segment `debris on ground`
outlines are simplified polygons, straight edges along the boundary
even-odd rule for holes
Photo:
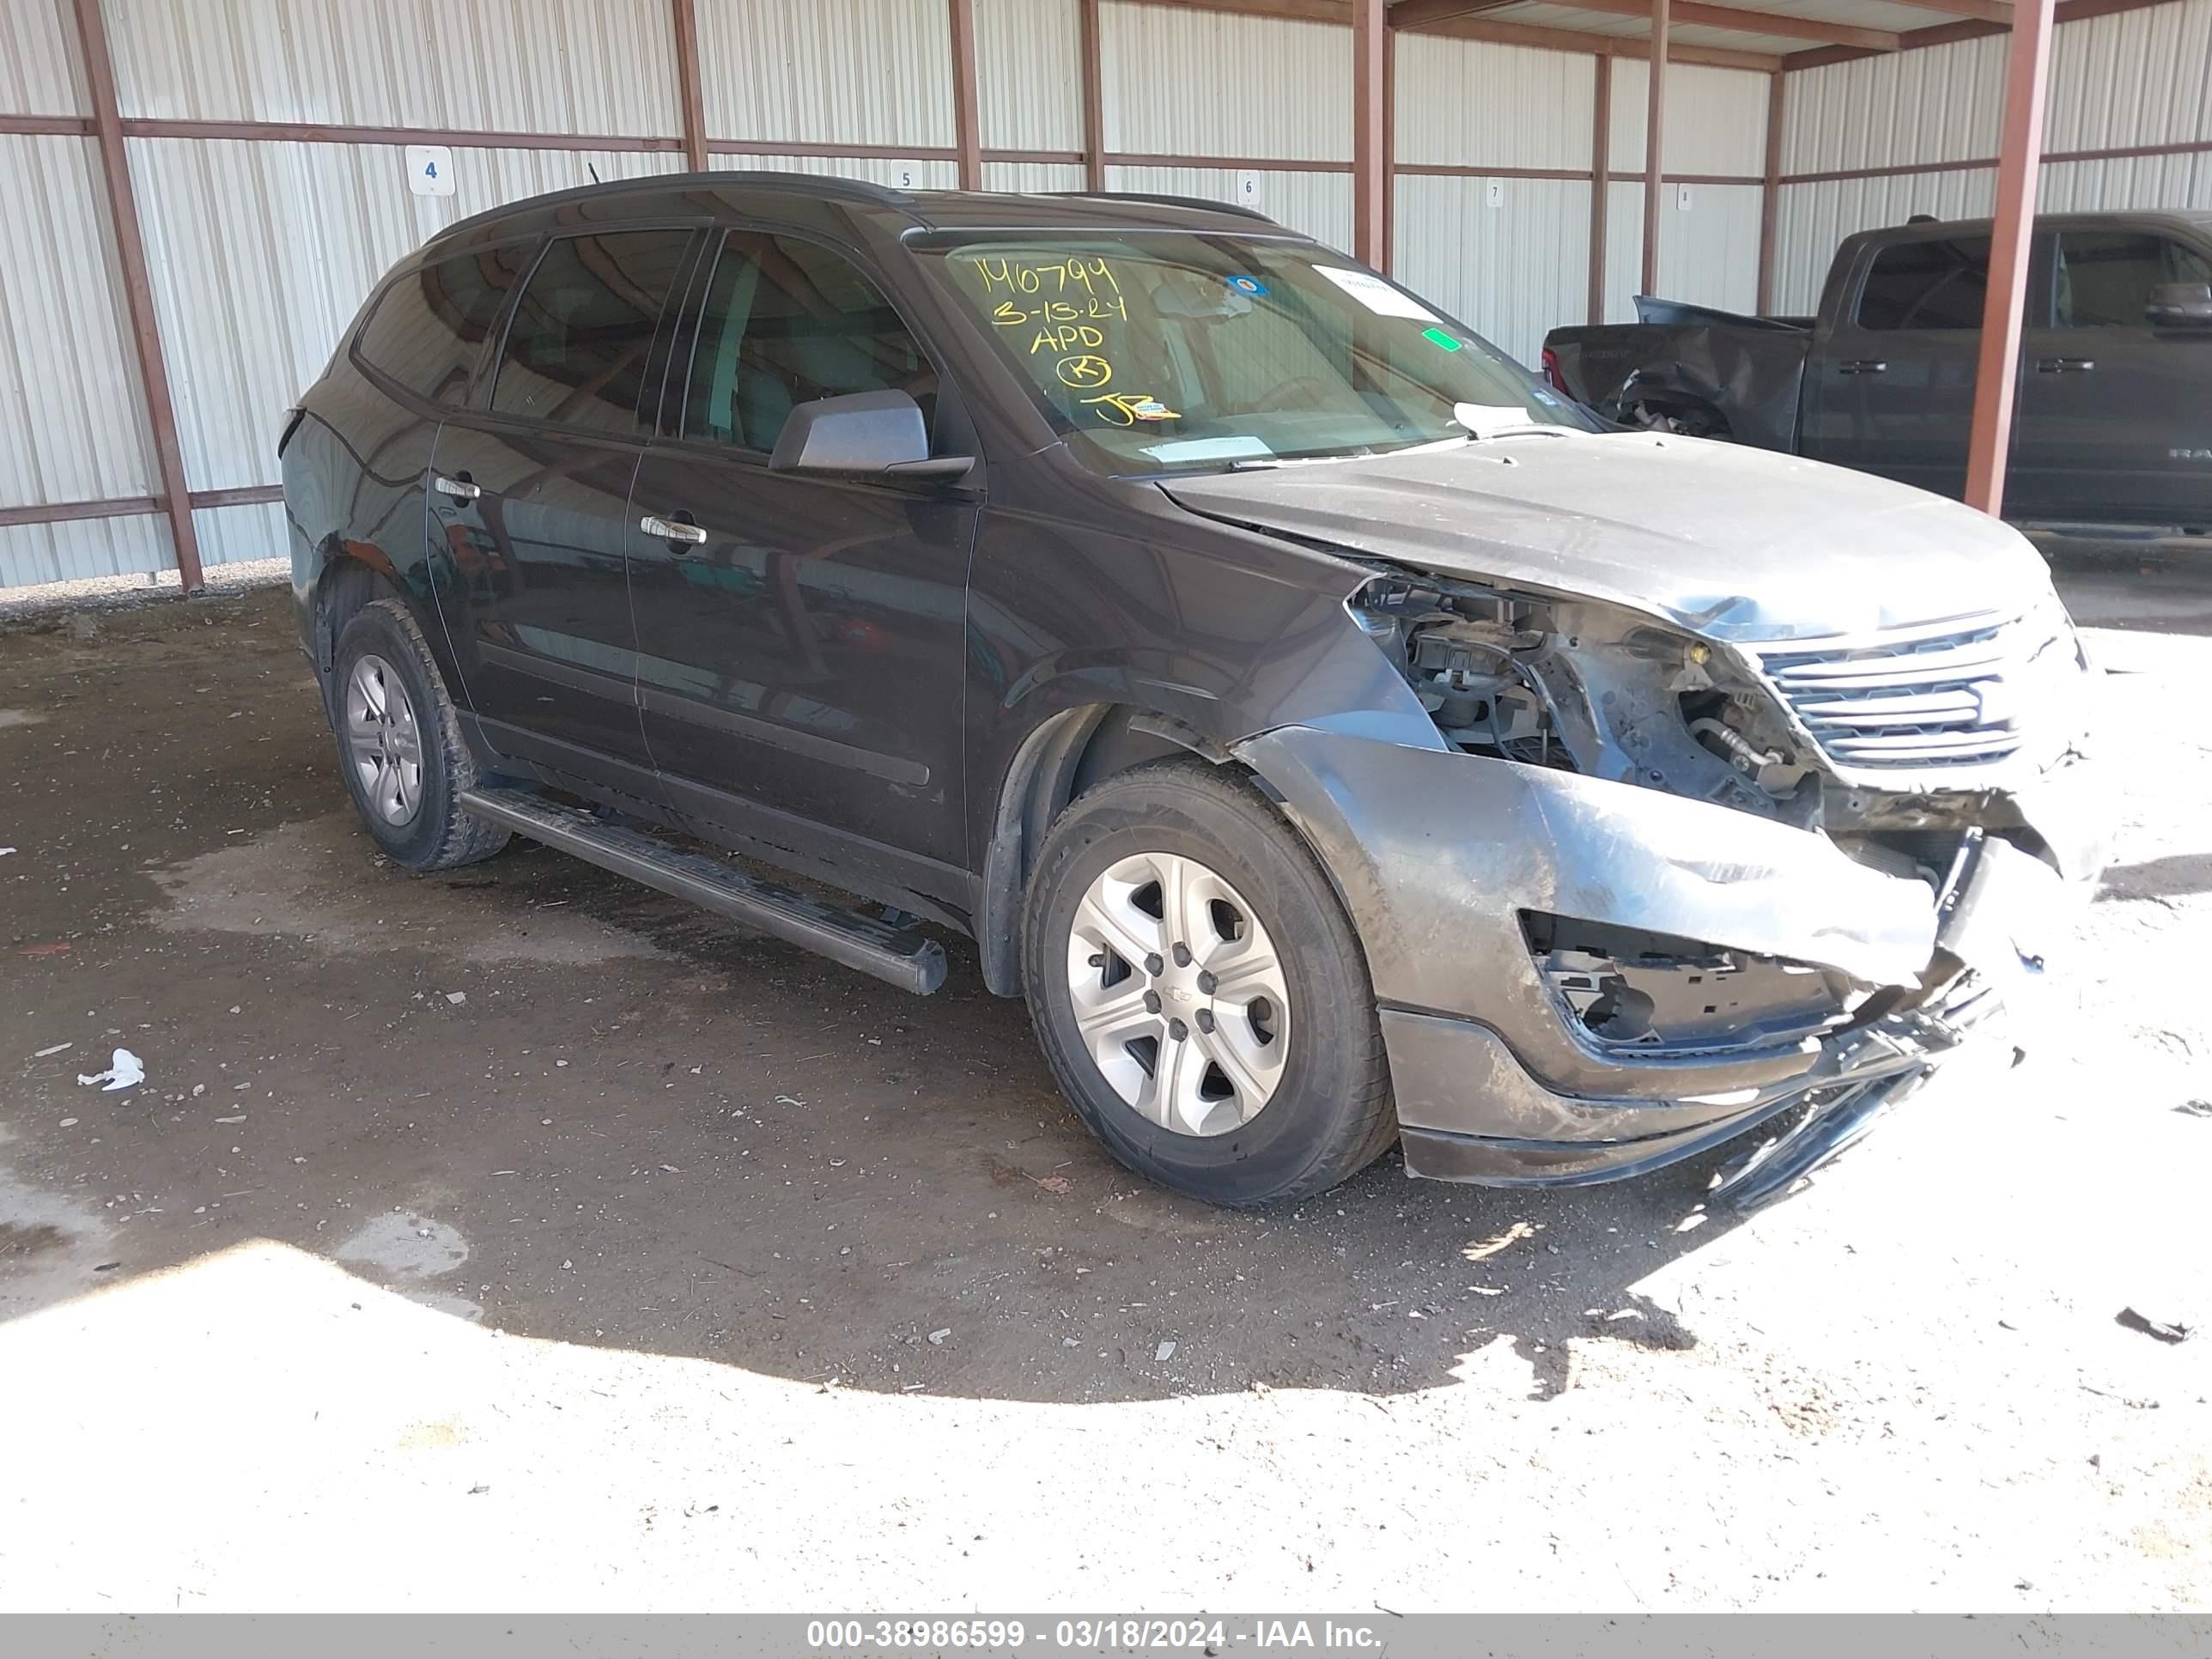
[[[73,1046],[72,1042],[64,1042],[34,1051],[33,1058],[46,1058],[62,1053]]]
[[[1155,1352],[1155,1363],[1165,1363],[1172,1358],[1177,1348],[1177,1343],[1171,1340],[1159,1341]]]
[[[2179,1320],[2155,1317],[2145,1314],[2131,1305],[2124,1308],[2117,1316],[2117,1322],[2130,1329],[2133,1329],[2169,1344],[2179,1344],[2187,1340],[2195,1334],[2196,1327]]]
[[[928,1333],[927,1340],[933,1346],[943,1346],[951,1334],[950,1328],[944,1328]]]
[[[79,1074],[77,1080],[81,1085],[100,1085],[103,1092],[112,1092],[134,1087],[144,1081],[146,1073],[141,1060],[127,1048],[118,1048],[112,1051],[110,1068],[95,1074]]]

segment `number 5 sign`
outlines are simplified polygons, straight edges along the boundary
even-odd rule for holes
[[[405,149],[405,161],[410,192],[421,196],[453,196],[455,192],[451,149],[444,146],[409,145]]]

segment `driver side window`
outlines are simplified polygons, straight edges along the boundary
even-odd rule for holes
[[[763,454],[771,452],[793,407],[815,399],[872,391],[899,390],[915,398],[927,422],[933,422],[938,388],[937,371],[883,294],[849,260],[815,243],[762,233],[730,232],[718,257],[694,349],[681,432],[684,438],[717,441]]]

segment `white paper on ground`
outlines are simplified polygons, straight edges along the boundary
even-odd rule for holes
[[[111,1066],[107,1071],[95,1074],[79,1074],[77,1081],[83,1085],[100,1085],[105,1093],[135,1087],[144,1081],[145,1073],[143,1061],[128,1049],[118,1048],[112,1051]]]
[[[1373,274],[1351,269],[1315,266],[1316,273],[1334,283],[1375,314],[1405,318],[1434,325],[1442,320],[1407,294],[1403,293]]]

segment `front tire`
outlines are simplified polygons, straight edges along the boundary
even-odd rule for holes
[[[453,867],[489,858],[507,845],[509,832],[460,810],[458,798],[478,781],[478,770],[460,734],[458,716],[417,623],[401,601],[387,598],[365,605],[349,621],[337,644],[329,702],[343,775],[366,828],[388,858],[405,868],[420,872]]]
[[[1199,763],[1172,762],[1117,775],[1075,800],[1048,833],[1028,890],[1023,957],[1024,987],[1037,1036],[1060,1085],[1085,1123],[1123,1164],[1164,1186],[1216,1205],[1241,1208],[1307,1196],[1341,1182],[1382,1153],[1397,1137],[1382,1041],[1363,952],[1333,890],[1309,850],[1268,800],[1243,779]]]

